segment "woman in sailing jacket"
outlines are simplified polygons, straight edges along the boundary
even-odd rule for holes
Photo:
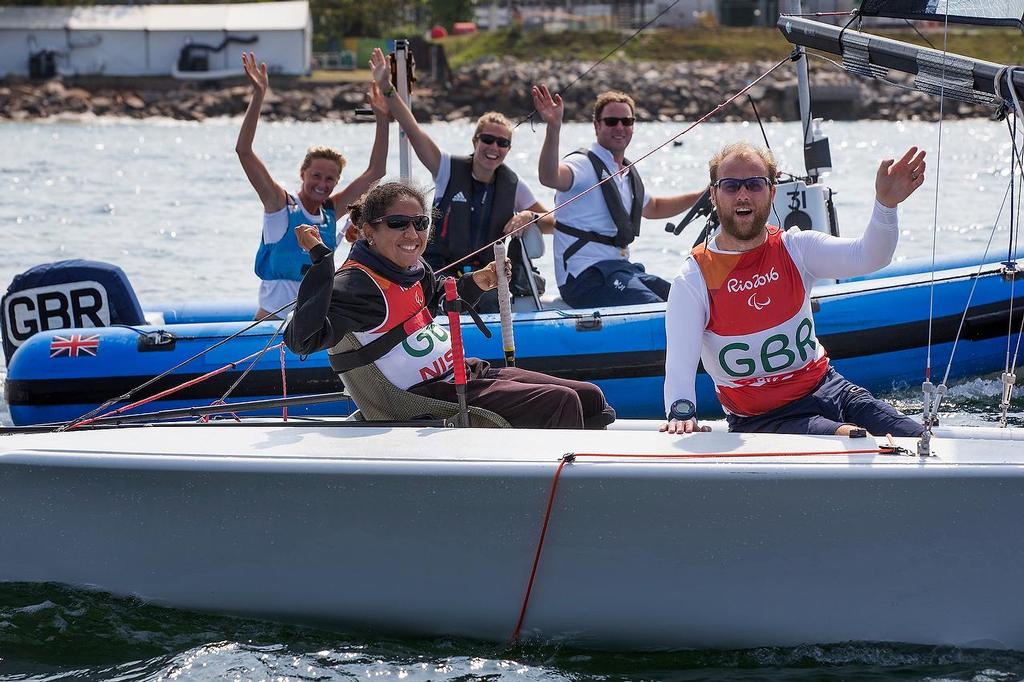
[[[391,383],[415,394],[448,401],[455,401],[451,343],[447,330],[434,322],[438,284],[431,268],[422,258],[428,242],[430,222],[424,196],[407,184],[391,182],[372,189],[358,205],[351,206],[350,218],[361,232],[347,259],[336,272],[332,251],[324,244],[315,226],[304,225],[296,229],[297,242],[308,251],[312,263],[301,284],[293,318],[285,331],[285,342],[295,353],[306,354],[324,349],[335,350],[345,335],[352,332],[361,343],[360,363],[372,360]],[[498,413],[514,426],[536,428],[602,428],[614,420],[614,411],[608,406],[600,389],[591,383],[561,379],[518,368],[493,368],[483,360],[466,358],[468,403]],[[459,279],[460,295],[471,303],[498,284],[494,262]],[[341,360],[337,351],[331,356],[332,365],[341,372],[351,356]]]

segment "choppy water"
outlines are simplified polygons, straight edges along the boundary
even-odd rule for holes
[[[210,680],[355,680],[368,679],[478,681],[634,680],[821,681],[897,679],[999,681],[1024,678],[1024,653],[876,643],[845,643],[794,647],[623,654],[536,646],[512,647],[457,639],[395,639],[360,637],[285,625],[187,613],[90,592],[51,585],[0,584],[0,680],[114,680],[118,681],[191,679]]]
[[[1024,679],[1024,654],[864,643],[741,651],[703,651],[650,655],[607,654],[551,648],[515,648],[458,640],[397,640],[344,635],[257,622],[195,615],[55,586],[0,584],[0,680],[323,679],[510,680],[792,680],[903,679],[1009,680]],[[79,120],[0,124],[0,233],[4,238],[0,285],[36,263],[83,257],[117,263],[127,272],[143,304],[189,298],[254,298],[257,284],[251,265],[260,235],[261,207],[239,168],[233,150],[238,120],[209,121],[201,124],[166,121]],[[937,126],[917,123],[857,122],[826,125],[836,170],[827,181],[836,190],[843,233],[856,236],[869,216],[878,161],[916,144],[929,151],[929,182],[902,207],[903,231],[897,259],[931,254],[934,223],[940,253],[984,249],[1010,176],[1009,141],[1005,124],[979,120],[945,123],[941,164],[937,163]],[[328,143],[341,148],[350,160],[345,177],[360,173],[371,143],[372,127],[323,122],[262,125],[255,146],[276,178],[294,189],[298,164],[307,145]],[[694,189],[706,182],[706,159],[722,144],[740,139],[761,142],[759,129],[745,124],[706,124],[646,160],[641,167],[649,191],[656,195]],[[991,377],[978,377],[951,388],[945,423],[992,423],[1001,384]],[[679,239],[663,232],[663,222],[647,221],[633,254],[656,274],[673,275],[693,238],[693,231]],[[537,183],[535,160],[544,135],[525,126],[517,131],[509,163],[548,204],[552,196]],[[768,124],[767,134],[784,170],[801,171],[799,125]],[[638,125],[631,150],[634,159],[680,131],[683,126],[651,123]],[[469,152],[469,124],[437,124],[428,128],[442,148],[459,153]],[[590,144],[592,128],[572,123],[562,129],[562,150]],[[916,390],[890,397],[906,412],[918,411]],[[1009,222],[1005,210],[993,243],[1005,253]],[[1012,423],[1024,425],[1024,402],[1017,399],[1012,408]],[[393,144],[389,166],[397,177],[398,157]],[[553,284],[553,267],[548,257],[541,268]],[[428,184],[427,172],[415,166],[415,180]],[[10,423],[5,406],[0,402],[0,422]],[[938,219],[934,221],[938,181]]]

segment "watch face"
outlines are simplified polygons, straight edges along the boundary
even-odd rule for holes
[[[673,419],[682,420],[692,419],[696,413],[694,402],[686,399],[679,399],[672,403],[669,416]]]

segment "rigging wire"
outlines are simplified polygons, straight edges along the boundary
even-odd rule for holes
[[[932,357],[934,326],[935,269],[937,243],[939,196],[942,140],[944,113],[948,37],[948,0],[946,0],[946,9],[939,98],[939,118],[935,178],[930,285],[929,286],[928,328],[927,337],[925,377],[922,386],[923,408],[923,419],[926,429],[926,437],[930,430],[934,419],[938,413],[938,405],[944,392],[945,380],[934,393],[931,381]]]
[[[941,383],[945,385],[949,377],[957,347],[965,325],[968,312],[990,250],[1004,209],[1011,194],[1010,185],[1008,185],[998,212],[991,229],[984,253],[979,263],[975,274],[972,278],[972,283],[954,339],[950,354]],[[941,400],[941,395],[939,395],[932,411],[937,414],[938,410],[938,404]],[[1012,296],[1010,317],[1012,321]]]
[[[256,355],[246,368],[217,401],[214,401],[214,405],[218,403],[225,403],[227,399],[238,386],[248,375],[256,365],[273,346],[273,343],[282,332],[288,320],[287,316],[281,322],[273,334],[262,349]]]
[[[748,93],[747,97],[765,143],[766,148],[770,151],[771,147],[765,128],[756,106],[755,101]],[[771,205],[771,211],[775,218],[777,224],[782,226],[782,220],[777,211],[774,202]],[[706,240],[710,235],[706,233]],[[806,130],[804,139],[806,140]]]
[[[1016,250],[1012,248],[1005,268],[1011,279],[1011,308],[1008,323],[1007,350],[1007,361],[1001,380],[1003,384],[1000,405],[1000,426],[1007,426],[1007,415],[1016,381],[1016,370],[1021,344],[1021,337],[1024,333],[1024,316],[1021,322],[1011,360],[1010,355],[1010,343],[1013,333],[1013,312],[1012,308],[1014,287],[1019,269],[1014,257]],[[1013,69],[1008,69],[1005,74],[1015,105],[1013,126],[1006,122],[1011,135],[1011,152],[1012,156],[1010,185],[1011,189],[1016,177],[1015,165],[1020,161],[1020,150],[1017,145],[1017,117],[1020,111],[1019,102],[1012,80]],[[1010,221],[1011,243],[1014,243],[1019,235],[1020,221],[1020,194],[1022,187],[1018,184],[1017,207],[1016,217],[1013,213],[1013,205],[1011,196],[1011,217]],[[999,77],[996,81],[997,93],[999,86]],[[1024,169],[1024,161],[1020,165]]]
[[[914,23],[907,19],[904,19],[905,23],[912,28],[917,35],[932,49],[937,50],[934,44],[923,34],[922,34]]]

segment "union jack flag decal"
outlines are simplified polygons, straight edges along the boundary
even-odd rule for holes
[[[99,335],[94,335],[84,336],[79,334],[75,334],[68,337],[56,335],[52,338],[50,346],[50,357],[79,357],[79,355],[97,356],[98,348],[100,341]]]

